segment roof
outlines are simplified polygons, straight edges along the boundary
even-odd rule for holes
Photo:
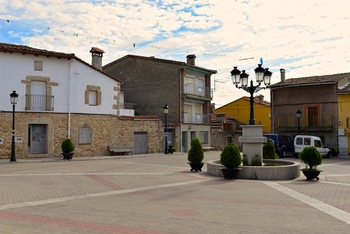
[[[0,43],[0,52],[9,53],[17,53],[28,54],[39,55],[50,56],[54,57],[71,59],[75,57],[75,54],[73,53],[64,53],[39,49],[27,46],[21,45],[10,44],[4,43]]]
[[[96,47],[92,47],[90,51],[90,53],[104,53],[106,52],[101,49]]]
[[[79,61],[85,65],[88,66],[93,69],[112,79],[117,81],[120,82],[117,78],[108,74],[97,68],[77,57],[76,57],[74,53],[65,53],[35,48],[23,45],[19,45],[3,43],[0,43],[0,52],[9,53],[34,54],[32,55],[41,56],[54,57],[59,58],[74,59]]]
[[[117,63],[128,58],[133,58],[147,60],[151,60],[156,62],[160,62],[173,64],[187,67],[200,70],[205,71],[212,74],[216,74],[218,72],[215,70],[208,69],[194,65],[190,65],[185,62],[177,61],[173,60],[163,59],[157,58],[153,56],[149,57],[142,56],[136,55],[132,55],[130,54],[107,64],[103,66],[103,70],[104,69]]]
[[[242,99],[248,102],[250,102],[250,97],[246,96],[244,96],[242,97],[237,99],[233,101],[218,108],[215,109],[217,110],[223,108],[223,107],[231,105],[233,103],[237,102],[237,101]],[[264,100],[261,102],[259,102],[259,100],[255,98],[254,99],[254,104],[259,104],[264,105],[268,107],[272,106],[271,105],[271,103]],[[258,97],[257,95],[256,97]]]
[[[350,94],[350,84],[345,87],[337,91],[337,94]]]
[[[326,84],[332,84],[336,83],[345,78],[348,77],[350,78],[350,73],[340,73],[338,74],[324,75],[318,76],[302,77],[298,78],[294,78],[286,79],[283,83],[282,81],[271,85],[270,88],[290,87],[295,86],[317,85]]]

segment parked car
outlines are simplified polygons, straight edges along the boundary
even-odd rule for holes
[[[275,146],[276,152],[279,156],[280,157],[285,157],[288,155],[294,156],[295,154],[293,138],[292,137],[288,135],[278,134],[264,134],[263,136],[272,140],[273,140]]]
[[[320,138],[316,136],[304,135],[297,135],[294,140],[295,152],[298,155],[305,147],[310,146],[314,146],[319,151],[323,158],[324,157],[329,157],[331,152],[330,153],[330,149],[324,146]]]

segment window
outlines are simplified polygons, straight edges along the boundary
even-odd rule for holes
[[[89,91],[89,105],[91,105],[96,106],[97,104],[97,92],[95,91]]]
[[[296,141],[296,145],[302,145],[303,139],[304,138],[297,138]]]
[[[101,105],[101,94],[100,87],[98,86],[93,86],[87,85],[85,92],[85,104],[92,106],[96,106]]]
[[[321,141],[319,140],[315,140],[314,142],[314,146],[318,148],[321,148],[322,146]]]
[[[304,138],[304,145],[311,145],[311,139],[309,138]]]
[[[92,142],[92,130],[89,126],[85,125],[84,126],[79,128],[79,144],[91,144]]]
[[[59,84],[50,80],[50,77],[36,76],[27,76],[25,80],[21,80],[22,83],[26,85],[26,103],[25,110],[44,111],[54,111],[54,96],[52,95],[53,87]]]
[[[43,71],[43,62],[41,61],[35,60],[34,63],[34,71]]]
[[[202,144],[208,144],[209,142],[208,135],[208,131],[200,131],[199,134],[198,138]]]

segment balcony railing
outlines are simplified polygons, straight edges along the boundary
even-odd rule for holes
[[[192,84],[185,84],[184,89],[184,93],[187,94],[193,95],[197,96],[202,97],[212,98],[212,90],[210,88],[204,87],[196,86]]]
[[[120,106],[120,112],[119,112],[121,116],[133,116],[135,115],[134,104],[132,103],[122,103]]]
[[[192,123],[205,124],[209,124],[210,122],[210,114],[192,114],[184,113],[183,116],[184,123]]]
[[[298,132],[300,127],[300,131],[303,132],[312,132],[323,131],[327,132],[328,131],[332,131],[334,127],[333,120],[333,115],[323,115],[318,117],[312,118],[306,118],[305,116],[300,118],[300,125],[299,127],[298,124],[298,118],[295,116],[293,116],[282,115],[277,117],[275,121],[277,122],[277,127],[279,131],[294,132]]]
[[[26,105],[25,109],[27,110],[38,111],[54,111],[54,96],[48,95],[26,95]]]

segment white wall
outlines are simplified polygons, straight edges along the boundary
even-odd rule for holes
[[[70,101],[71,99],[70,111],[73,113],[88,113],[111,114],[117,114],[117,110],[112,108],[115,103],[114,96],[117,96],[118,92],[114,91],[114,87],[119,83],[79,61],[60,58],[41,56],[37,56],[26,54],[25,55],[14,53],[4,53],[0,52],[0,111],[12,111],[12,106],[10,103],[10,94],[14,89],[19,95],[18,103],[16,106],[16,111],[25,111],[25,103],[26,85],[20,82],[28,76],[37,76],[50,77],[50,81],[58,83],[58,86],[52,86],[52,94],[54,97],[54,112],[60,112],[67,113],[69,109],[69,93],[71,93]],[[101,87],[102,97],[101,105],[97,106],[93,106],[85,105],[85,93],[86,85],[92,85]],[[43,71],[34,71],[34,60],[38,60],[43,61]]]

